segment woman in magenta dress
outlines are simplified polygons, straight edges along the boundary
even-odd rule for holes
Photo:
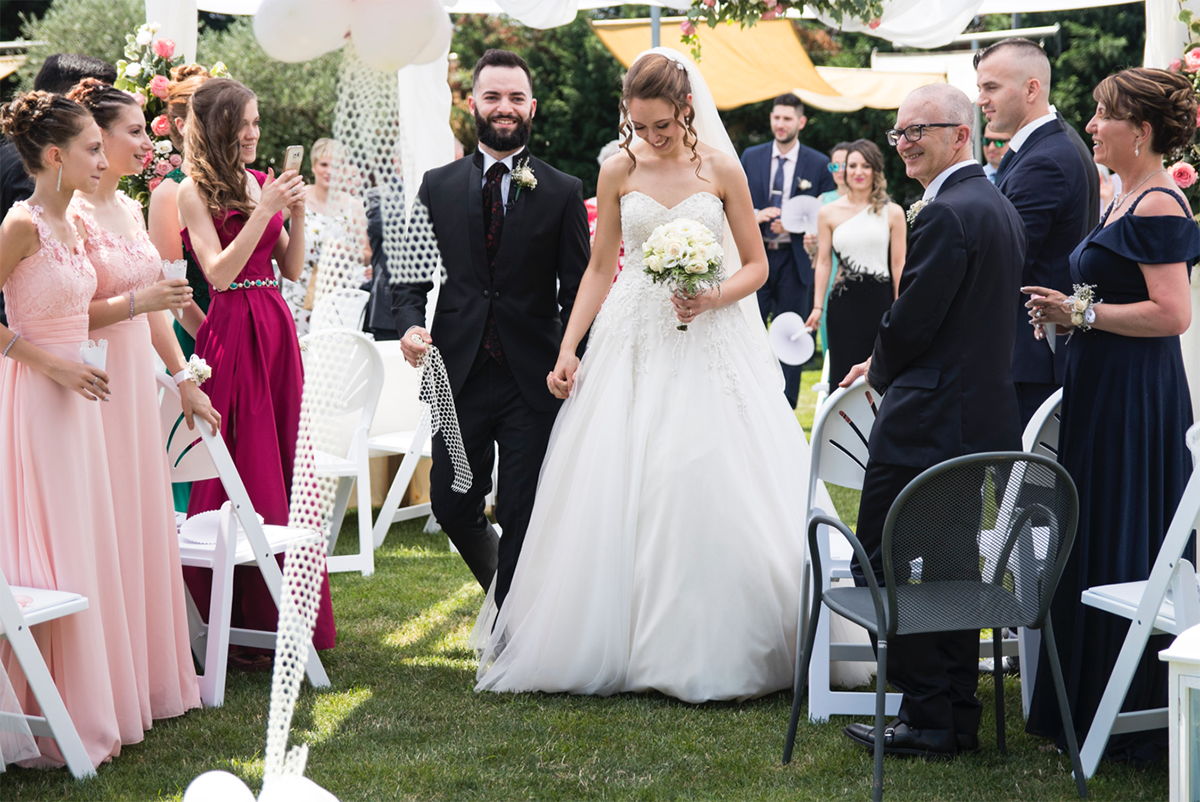
[[[171,718],[200,706],[199,689],[191,654],[182,572],[170,485],[170,471],[159,422],[155,349],[172,374],[180,374],[180,389],[190,428],[194,413],[216,431],[220,421],[194,380],[186,378],[184,356],[173,334],[171,309],[183,309],[192,293],[185,279],[160,280],[162,260],[146,234],[140,205],[116,189],[120,177],[142,170],[142,158],[151,148],[142,110],[129,94],[88,77],[67,95],[89,109],[102,132],[108,166],[94,194],[77,194],[71,206],[86,227],[88,256],[97,274],[97,290],[89,309],[92,339],[108,341],[106,365],[114,398],[101,407],[113,493],[123,588],[135,661],[134,669],[142,710],[143,724],[148,730],[153,719]]]
[[[222,434],[257,512],[267,524],[286,525],[299,420],[303,370],[293,318],[280,293],[271,260],[275,259],[284,278],[295,280],[303,267],[304,192],[298,172],[289,170],[277,178],[244,167],[255,160],[260,127],[256,96],[243,85],[230,79],[210,79],[193,94],[186,136],[190,173],[179,187],[178,200],[184,243],[203,270],[213,293],[207,317],[197,334],[196,354],[205,359],[213,374],[205,388],[221,418]],[[234,626],[274,631],[278,613],[258,570],[239,568],[235,579]],[[228,499],[218,479],[193,484],[188,515],[218,509]],[[313,641],[317,649],[332,648],[336,634],[326,576]],[[206,569],[187,569],[184,576],[200,610],[207,610],[211,575]],[[247,668],[267,667],[263,654],[234,660]],[[283,228],[283,209],[290,210],[292,237]]]
[[[82,363],[80,345],[88,339],[88,307],[96,288],[96,276],[85,252],[81,227],[67,215],[73,191],[94,192],[106,166],[100,130],[84,107],[64,97],[34,91],[18,98],[0,112],[0,122],[37,184],[33,196],[11,208],[0,227],[0,284],[6,296],[9,327],[0,325],[0,534],[0,567],[11,584],[75,592],[88,596],[88,609],[32,628],[47,666],[94,767],[120,753],[121,746],[142,741],[143,725],[122,588],[112,490],[99,399],[109,398],[108,373]],[[6,643],[0,644],[0,674],[7,670],[26,714],[37,713],[37,703]],[[38,738],[39,766],[62,766],[62,756],[52,739]]]

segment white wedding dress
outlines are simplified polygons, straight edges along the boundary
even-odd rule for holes
[[[558,414],[541,472],[535,505],[510,591],[483,650],[476,690],[563,692],[600,695],[655,690],[687,702],[751,698],[792,686],[801,578],[804,564],[808,442],[784,396],[778,367],[737,304],[704,313],[680,332],[667,286],[652,283],[641,267],[641,245],[657,225],[679,218],[698,220],[715,232],[725,231],[723,201],[708,192],[695,193],[670,209],[638,191],[620,199],[626,263],[595,320],[573,392]],[[833,509],[822,487],[825,509]]]

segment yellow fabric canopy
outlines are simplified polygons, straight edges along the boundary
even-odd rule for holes
[[[913,89],[926,84],[945,81],[945,75],[928,73],[890,73],[844,68],[814,67],[790,20],[765,21],[743,29],[736,25],[699,26],[698,33],[702,50],[700,67],[719,109],[725,110],[772,98],[787,92],[794,92],[807,104],[829,111],[854,111],[866,106],[874,108],[897,108],[904,96]],[[592,26],[605,46],[627,69],[639,53],[649,48],[651,36],[649,19],[593,21]],[[690,57],[690,47],[679,42],[678,27],[685,17],[662,19],[663,45]]]
[[[5,78],[15,72],[26,62],[26,55],[0,55],[0,79]]]

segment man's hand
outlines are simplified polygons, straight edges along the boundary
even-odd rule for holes
[[[768,223],[776,219],[780,216],[781,212],[778,207],[768,207],[756,212],[756,223],[760,224]]]
[[[427,350],[427,345],[432,343],[432,338],[429,332],[422,327],[414,326],[409,328],[401,339],[402,352],[407,362],[414,367],[418,367],[418,362],[425,354]]]
[[[780,220],[776,219],[777,220],[772,221],[770,227],[770,231],[776,234],[782,234],[787,233],[784,228]]]
[[[844,388],[848,387],[856,381],[860,377],[867,375],[871,362],[870,356],[866,361],[853,366],[845,378],[844,377],[838,386]]]

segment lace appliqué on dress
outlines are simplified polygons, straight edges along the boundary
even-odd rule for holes
[[[137,222],[137,233],[131,241],[120,234],[101,227],[94,218],[91,205],[77,198],[72,201],[71,207],[83,223],[88,235],[87,252],[97,276],[96,299],[110,298],[147,288],[158,281],[162,271],[162,261],[141,221],[141,206],[123,193],[118,192],[118,201]]]
[[[89,304],[95,294],[96,276],[81,241],[77,238],[74,249],[70,249],[56,238],[42,218],[43,208],[19,201],[13,206],[20,206],[28,212],[36,228],[40,243],[39,250],[19,263],[4,285],[6,311],[11,324],[19,326],[20,322],[68,317],[87,314]]]

